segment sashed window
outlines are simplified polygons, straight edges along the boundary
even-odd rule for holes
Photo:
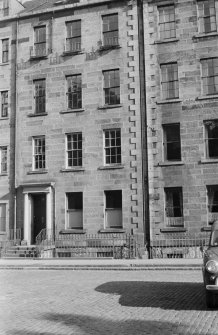
[[[70,134],[67,134],[67,167],[75,167],[82,166],[82,133],[74,133]]]
[[[106,165],[115,164],[121,164],[121,133],[120,129],[114,129],[110,130],[106,130],[104,131],[105,143],[104,149],[105,155],[105,163]]]
[[[178,67],[177,63],[170,63],[168,64],[162,64],[161,67],[161,71],[162,83],[161,81],[163,99],[174,99],[179,97],[179,93],[178,74]]]
[[[203,89],[203,93],[206,95],[209,95],[218,94],[218,58],[212,58],[208,59],[205,59],[201,60],[202,70]]]
[[[0,158],[1,160],[0,173],[3,174],[7,173],[8,169],[8,163],[7,165],[8,157],[8,150],[6,146],[2,146],[1,148],[0,146]]]
[[[199,27],[200,33],[208,33],[217,31],[216,16],[215,0],[204,0],[202,1],[198,1],[198,9],[199,23]]]
[[[1,203],[0,206],[0,231],[2,232],[6,232],[6,204]]]
[[[208,219],[209,223],[213,223],[216,220],[218,220],[218,185],[210,185],[212,186],[207,186],[208,205]]]
[[[107,105],[113,105],[120,104],[120,79],[119,70],[111,70],[109,71],[105,71],[103,72],[104,78],[104,85],[105,103]]]
[[[158,7],[159,15],[159,25],[160,39],[166,39],[175,38],[176,36],[175,17],[175,7],[171,5],[169,6]]]
[[[169,124],[167,125],[163,125],[164,137],[164,159],[167,161],[180,161],[181,159],[181,149],[180,130],[180,125],[178,124]]]
[[[67,228],[70,229],[83,229],[83,193],[81,192],[72,192],[66,194],[67,206]]]
[[[103,23],[103,45],[106,46],[114,46],[118,45],[118,14],[109,14],[111,15],[106,15],[102,17]]]
[[[105,222],[106,228],[122,228],[122,191],[120,190],[113,190],[111,191],[105,191]]]
[[[9,14],[9,0],[3,0],[3,16],[8,16]]]
[[[77,21],[66,22],[67,35],[66,42],[66,51],[69,52],[74,52],[81,51],[81,20],[77,20]]]
[[[35,37],[34,48],[34,56],[38,57],[45,56],[46,56],[46,26],[39,26],[41,27],[36,27],[34,30]]]
[[[36,80],[34,81],[35,95],[34,97],[35,101],[35,113],[38,114],[42,114],[46,112],[46,83],[45,79],[40,79],[42,80]]]
[[[38,170],[45,169],[45,138],[44,136],[40,136],[33,139],[33,170]]]
[[[68,108],[71,109],[78,109],[82,108],[82,77],[79,73],[79,75],[68,76],[67,79],[67,92]]]
[[[8,116],[8,91],[2,91],[1,94],[1,117],[3,118]]]
[[[9,60],[9,39],[3,39],[2,42],[2,63],[7,63]]]
[[[169,188],[165,188],[165,203],[166,221],[166,225],[169,226],[183,226],[183,205],[182,188],[178,187],[173,187]]]
[[[206,121],[204,122],[205,128],[205,139],[206,153],[206,157],[209,158],[218,158],[218,120],[209,120],[211,121]]]

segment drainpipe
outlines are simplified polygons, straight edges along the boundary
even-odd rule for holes
[[[144,233],[144,242],[147,247],[148,253],[150,259],[152,257],[150,248],[151,244],[150,231],[150,226],[149,203],[149,191],[148,168],[148,154],[147,131],[147,113],[146,90],[145,53],[144,32],[144,25],[143,4],[143,0],[137,0],[137,5],[138,27],[138,40],[139,58],[140,96],[140,106],[141,124],[142,140],[141,138],[142,152],[142,177],[143,199],[143,211]]]

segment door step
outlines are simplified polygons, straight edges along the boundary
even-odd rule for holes
[[[3,258],[21,258],[19,257],[26,258],[32,258],[37,256],[36,246],[35,245],[23,246],[19,245],[21,246],[13,246],[8,248],[5,253],[2,257]]]

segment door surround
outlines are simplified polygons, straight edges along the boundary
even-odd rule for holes
[[[30,184],[22,185],[23,189],[24,199],[24,240],[29,246],[31,243],[31,237],[32,239],[31,233],[32,223],[33,225],[32,219],[33,203],[32,205],[31,195],[45,193],[46,195],[46,228],[48,236],[52,236],[52,227],[53,229],[52,220],[52,186],[54,186],[50,183],[48,184]]]

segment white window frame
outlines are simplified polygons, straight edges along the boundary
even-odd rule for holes
[[[36,145],[35,141],[39,139],[44,139],[45,142],[45,135],[40,135],[38,136],[34,136],[32,139],[32,170],[35,171],[42,171],[46,169],[46,141],[45,144],[44,161],[45,163],[44,164],[45,166],[41,168],[36,168],[36,162],[35,157],[36,159],[35,146]]]
[[[46,57],[48,54],[48,25],[46,23],[42,23],[44,24],[41,24],[33,26],[33,46],[29,49],[31,49],[31,53],[30,56],[37,57]],[[45,29],[45,54],[36,55],[35,45],[37,44],[36,41],[35,37],[35,33],[36,29],[42,28],[43,26]]]
[[[160,72],[161,84],[160,82],[161,90],[161,94],[162,98],[164,101],[171,100],[179,99],[179,93],[180,95],[179,88],[179,71],[178,62],[176,61],[177,62],[164,63],[160,64]],[[165,66],[169,66],[172,65],[176,65],[177,67],[177,80],[169,80],[169,75],[168,77],[168,81],[163,81],[163,74],[162,67]],[[172,97],[168,97],[166,96],[171,94],[169,94],[170,90],[170,84],[168,84],[172,82],[178,84],[178,96],[176,96],[177,89],[175,86],[174,91],[174,96]],[[167,83],[167,90],[163,90],[163,84],[166,83]],[[163,93],[165,92],[169,92],[167,94]]]
[[[65,195],[65,229],[69,229],[82,230],[84,229],[84,192],[73,192],[69,191],[71,192],[66,192]],[[71,193],[82,193],[82,225],[80,228],[79,226],[74,228],[70,228],[69,225],[69,217],[68,213],[69,209],[68,207],[68,194],[70,194]],[[73,209],[71,209],[69,210],[73,211]]]
[[[206,186],[207,198],[207,217],[208,217],[207,221],[208,225],[211,223],[213,223],[213,221],[218,220],[218,212],[214,212],[210,211],[210,206],[209,193],[209,189],[212,188],[217,189],[218,192],[218,185],[208,185]],[[213,213],[215,214],[212,214]]]
[[[176,38],[177,34],[176,27],[176,16],[175,5],[173,4],[168,4],[166,5],[160,5],[157,7],[158,15],[158,34],[159,40],[163,40],[166,41],[164,40],[168,41],[167,40]],[[175,31],[175,36],[167,38],[165,37],[161,37],[160,26],[161,25],[160,20],[160,9],[164,8],[168,8],[170,7],[174,7],[174,21],[170,21],[167,23],[172,22],[174,22],[174,28],[176,28],[172,31]],[[165,33],[165,30],[164,31]]]
[[[5,207],[6,214],[5,223],[5,230],[0,230],[0,235],[6,235],[9,231],[9,202],[7,201],[1,201],[0,199],[0,205],[5,205],[6,209]]]
[[[180,123],[173,123],[169,124],[162,124],[163,136],[163,161],[170,162],[178,162],[182,160],[181,141],[181,130]],[[174,141],[174,143],[179,143],[180,145],[180,159],[167,159],[167,152],[168,154],[167,148],[168,146],[166,145],[170,143],[171,142],[167,142],[167,138],[166,137],[167,133],[166,129],[174,126],[178,126],[179,128],[179,141]]]
[[[183,191],[183,187],[177,186],[179,187],[165,187],[164,190],[164,208],[165,226],[168,227],[184,227],[184,204]],[[169,191],[170,189],[172,193],[173,190],[179,190],[181,191],[180,196],[181,194],[181,207],[180,207],[182,214],[181,216],[173,216],[167,215],[167,207],[168,209],[167,202],[167,191]]]
[[[2,65],[6,65],[9,64],[10,60],[10,38],[7,36],[6,36],[0,39],[0,62]],[[3,42],[4,40],[8,40],[8,58],[7,62],[3,62]]]
[[[105,47],[119,46],[119,42],[120,38],[119,37],[120,33],[119,24],[119,13],[117,12],[110,12],[112,13],[103,14],[101,18],[102,22],[102,46]],[[105,17],[114,16],[112,15],[116,16],[115,15],[117,16],[117,22],[118,26],[117,33],[118,31],[117,43],[107,44],[104,43],[104,32],[105,34],[103,27],[103,18]]]
[[[9,94],[9,90],[7,89],[3,89],[5,90],[1,90],[0,93],[0,119],[8,118],[9,116],[9,99],[10,95]],[[5,91],[6,92],[8,93],[8,97],[7,110],[7,116],[2,116],[2,111],[3,113],[2,106],[2,95]]]
[[[82,132],[70,132],[72,133],[67,133],[65,136],[65,148],[66,152],[65,159],[65,165],[67,169],[69,169],[78,168],[83,166],[83,137],[82,140],[82,150],[81,148],[82,156],[82,165],[69,165],[68,162],[68,152],[71,151],[73,152],[75,150],[71,149],[73,150],[68,150],[68,136],[70,135],[81,134],[81,138],[82,136]],[[76,149],[76,150],[80,151],[77,149]]]
[[[210,120],[204,121],[204,133],[205,149],[205,158],[208,159],[212,159],[210,160],[217,159],[218,159],[218,155],[216,156],[209,156],[209,142],[208,133],[208,129],[210,125],[209,126],[210,122],[212,127],[214,122],[214,127],[218,128],[218,119],[212,119],[214,120]]]
[[[6,145],[1,145],[0,148],[0,174],[3,175],[7,175],[8,173],[8,146]],[[3,161],[3,150],[5,150],[6,148],[6,161]],[[2,164],[6,164],[6,170],[3,170],[2,166],[4,165]]]
[[[120,190],[105,190],[104,193],[104,228],[107,229],[123,229],[123,194],[122,190],[118,189]],[[120,208],[107,208],[106,205],[106,192],[110,192],[108,191],[112,192],[119,191],[121,192],[121,197],[122,207]],[[107,226],[107,213],[106,213],[108,209],[112,211],[115,210],[120,210],[121,212],[121,226]]]
[[[78,53],[82,51],[82,20],[80,19],[76,19],[72,20],[69,20],[65,22],[65,38],[64,51],[67,52],[77,53],[78,51]],[[76,50],[68,50],[67,47],[67,39],[69,38],[67,34],[67,24],[74,22],[78,22],[76,21],[80,21],[80,35],[81,33],[80,38],[80,48],[79,48]]]
[[[218,79],[218,73],[216,76],[215,73],[215,68],[213,68],[213,71],[214,75],[212,76],[203,76],[203,62],[207,62],[207,66],[208,65],[208,61],[215,59],[217,59],[217,63],[218,61],[218,57],[210,57],[208,58],[204,58],[200,59],[201,69],[201,87],[202,95],[205,96],[210,96],[217,95],[218,93],[218,92],[216,92],[208,93],[209,89],[208,91],[208,84],[207,87],[207,92],[205,92],[203,81],[203,78],[215,78],[217,77]],[[208,70],[208,67],[207,68]],[[215,83],[215,80],[214,81]]]
[[[216,30],[213,30],[209,32],[205,32],[205,25],[204,26],[204,31],[202,31],[200,21],[200,14],[199,5],[200,1],[202,3],[205,1],[203,0],[197,0],[197,9],[198,25],[198,30],[199,34],[205,35],[213,33],[216,33],[218,28],[218,5],[216,0],[214,2],[215,15],[216,25]]]
[[[103,140],[104,156],[103,154],[104,160],[104,166],[106,166],[121,165],[122,163],[122,137],[121,128],[111,128],[109,129],[104,129],[103,132]],[[106,163],[106,149],[109,148],[113,148],[111,147],[106,147],[106,140],[105,133],[109,131],[110,132],[115,131],[119,131],[120,133],[120,162],[114,163]],[[119,148],[119,146],[115,146],[114,148]]]

